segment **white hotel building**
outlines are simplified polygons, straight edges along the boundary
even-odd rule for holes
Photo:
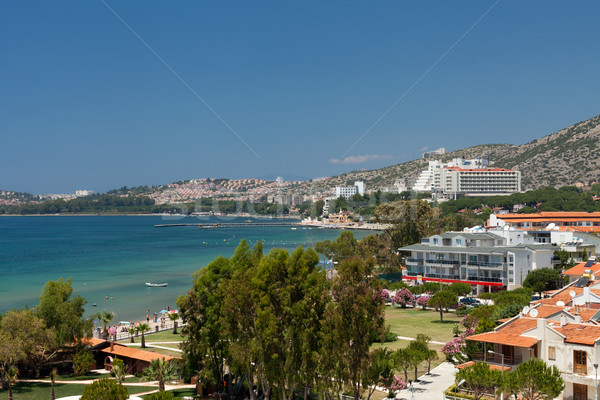
[[[480,158],[468,160],[458,158],[446,163],[437,160],[429,162],[427,170],[422,171],[413,187],[414,192],[432,192],[439,198],[456,198],[462,196],[478,196],[505,195],[521,191],[521,172],[517,171],[499,168],[489,168],[487,160]]]

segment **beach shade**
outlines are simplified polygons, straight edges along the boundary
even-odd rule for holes
[[[119,324],[122,325],[126,325],[126,326],[130,325],[130,322],[128,321],[120,321]]]
[[[165,309],[164,309],[159,312],[161,313],[165,313],[169,312]]]
[[[175,314],[173,313],[178,313],[178,311],[176,310],[172,310],[168,313]]]

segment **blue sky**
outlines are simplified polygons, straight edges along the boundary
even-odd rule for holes
[[[377,168],[417,158],[423,150],[444,147],[453,150],[481,143],[524,143],[600,113],[600,52],[598,48],[600,3],[589,1],[497,1],[277,2],[122,2],[107,1],[7,2],[0,3],[0,134],[0,189],[45,193],[72,192],[77,189],[105,191],[115,187],[160,184],[197,177],[321,177],[362,168]],[[356,145],[350,148],[399,98],[397,105]]]

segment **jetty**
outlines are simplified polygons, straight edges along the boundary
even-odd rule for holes
[[[167,224],[163,224],[153,225],[157,228],[175,227],[194,226],[200,229],[212,229],[229,228],[252,227],[296,227],[302,225],[298,222],[265,223],[259,222],[245,222],[241,223],[183,223]]]

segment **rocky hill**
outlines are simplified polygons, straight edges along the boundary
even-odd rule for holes
[[[502,144],[493,144],[479,145],[447,153],[437,158],[445,161],[458,157],[473,158],[478,156],[490,159],[491,166],[514,169],[522,171],[522,185],[524,190],[534,189],[547,186],[557,187],[580,184],[586,185],[600,181],[600,158],[596,155],[600,145],[600,115],[571,126],[549,135],[522,145]],[[355,181],[364,181],[368,188],[391,186],[397,178],[404,178],[408,186],[412,185],[421,171],[425,169],[430,159],[419,159],[375,170],[358,170],[322,180],[312,184],[315,189],[327,188],[350,185]]]
[[[548,186],[561,187],[559,186],[582,184],[587,185],[600,181],[600,159],[597,154],[600,147],[600,115],[578,123],[552,134],[519,146],[515,146],[511,151],[500,154],[494,160],[496,166],[515,169],[522,171],[522,184],[524,189],[533,189]]]

